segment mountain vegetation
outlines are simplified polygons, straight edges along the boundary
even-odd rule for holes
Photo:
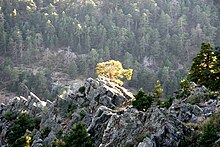
[[[191,64],[193,58],[199,51],[201,42],[210,42],[214,47],[219,43],[220,33],[218,10],[218,5],[216,1],[186,0],[123,0],[119,1],[113,0],[47,0],[43,1],[37,0],[2,0],[0,4],[0,51],[1,55],[0,60],[1,67],[7,57],[13,63],[0,71],[1,77],[1,85],[7,85],[9,76],[11,81],[16,81],[17,76],[13,69],[13,66],[38,66],[42,66],[50,71],[61,71],[67,73],[73,78],[95,76],[95,67],[97,63],[112,59],[120,61],[125,68],[130,68],[134,69],[132,80],[125,83],[125,85],[139,89],[141,86],[147,92],[152,91],[157,80],[160,80],[164,93],[164,97],[169,96],[179,88],[179,81],[185,78],[188,69]],[[10,75],[6,73],[10,71]],[[52,90],[49,87],[48,91]]]
[[[123,84],[123,82],[119,79],[123,79],[124,78],[128,80],[131,80],[133,69],[123,69],[122,65],[119,61],[111,60],[110,61],[102,62],[103,63],[98,63],[96,67],[96,74],[99,76],[103,76],[108,78],[122,86]]]
[[[220,120],[220,49],[218,45],[220,41],[220,3],[216,0],[211,1],[191,0],[0,0],[0,91],[7,90],[19,95],[0,105],[0,146],[53,146],[57,147],[82,146],[142,146],[146,145],[159,146],[219,146]],[[86,79],[85,84],[77,90],[66,84],[60,86],[54,77],[55,73],[61,73],[61,81],[66,74],[71,79]],[[123,85],[129,89],[140,90],[135,94],[129,92]],[[121,81],[124,77],[128,81]],[[95,79],[87,77],[98,77]]]
[[[220,53],[219,48],[213,49],[209,43],[203,43],[201,47],[201,51],[200,52],[193,60],[193,61],[188,77],[189,81],[192,81],[201,85],[203,85],[210,89],[211,90],[215,91],[220,90]]]

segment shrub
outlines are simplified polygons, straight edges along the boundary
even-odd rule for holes
[[[85,91],[85,87],[83,86],[78,89],[78,90],[80,93],[84,93]]]
[[[16,119],[17,115],[14,113],[10,111],[8,111],[4,113],[3,116],[6,120],[12,121],[12,120]]]
[[[59,139],[62,137],[63,131],[64,130],[60,129],[56,132],[56,137]]]
[[[81,123],[77,123],[79,124],[76,124],[76,126],[72,128],[70,132],[64,137],[65,147],[83,147],[88,146],[92,147],[94,146],[92,138],[88,135],[86,128],[87,127],[83,124]]]
[[[88,147],[86,146],[90,147],[94,147],[94,142],[92,138],[91,138],[87,132],[86,127],[84,124],[80,123],[77,124],[65,135],[63,141],[62,139],[54,141],[52,145],[52,147]]]
[[[82,111],[80,113],[81,121],[86,115],[86,113]]]
[[[67,116],[70,117],[71,117],[71,116],[77,109],[77,105],[73,103],[69,105],[68,108],[68,112]]]
[[[203,129],[202,127],[203,132],[200,138],[199,139],[199,144],[203,147],[212,147],[214,142],[217,140],[217,129],[214,123],[212,122],[214,121],[209,121],[208,123],[204,124]]]
[[[48,127],[46,127],[41,130],[41,135],[44,140],[49,134],[51,130],[51,128],[47,126]]]
[[[11,146],[12,147],[24,147],[26,142],[26,138],[27,137],[23,136],[17,139],[16,140]]]
[[[134,94],[135,99],[132,103],[133,107],[139,109],[137,110],[145,111],[150,107],[153,101],[153,100],[152,96],[147,95],[144,91],[143,89],[140,89],[138,93],[135,95]]]
[[[184,136],[184,137],[181,141],[179,145],[179,147],[195,147],[199,146],[198,143],[199,134],[198,131],[197,131],[193,132],[194,133],[187,135],[189,136]]]
[[[32,118],[26,113],[23,113],[19,114],[17,118],[13,121],[13,125],[10,127],[9,128],[7,136],[6,136],[8,140],[8,143],[11,145],[15,143],[17,139],[18,139],[22,136],[24,136],[27,129],[31,131],[35,128],[39,129],[39,122],[40,124],[39,120]]]
[[[189,127],[194,129],[195,130],[192,134],[188,134],[190,135],[184,137],[184,138],[181,142],[179,146],[182,147],[200,146],[203,147],[211,147],[215,146],[215,142],[218,138],[216,133],[220,131],[220,111],[214,114],[214,115],[210,117],[208,121],[207,121],[203,124],[185,124]]]
[[[65,147],[65,142],[62,140],[55,139],[57,140],[53,141],[51,147]]]
[[[180,85],[180,86],[182,90],[181,97],[186,97],[190,95],[190,82],[187,80],[181,80]]]
[[[200,102],[203,98],[203,96],[198,94],[196,94],[191,96],[187,99],[187,103],[190,103],[192,105],[200,103]]]
[[[174,99],[175,98],[170,98],[168,99],[164,102],[162,102],[158,105],[163,108],[167,108],[167,109],[171,106]]]

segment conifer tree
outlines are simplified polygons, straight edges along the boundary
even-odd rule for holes
[[[141,88],[135,96],[134,94],[135,99],[132,103],[133,107],[137,108],[138,110],[145,111],[150,107],[153,101],[152,96],[146,94],[142,88]]]
[[[216,54],[213,50],[210,44],[208,43],[202,43],[201,50],[199,54],[193,59],[193,63],[190,70],[188,77],[188,80],[192,81],[198,84],[204,85],[210,89],[211,90],[215,90],[219,89],[219,86],[216,86],[220,84],[219,80],[219,76],[218,75],[220,71],[218,68],[216,70],[216,66],[219,61],[218,62]]]
[[[161,98],[163,95],[163,90],[159,80],[157,80],[156,83],[153,93],[154,97],[157,98]]]

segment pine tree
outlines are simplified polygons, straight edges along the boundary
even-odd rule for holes
[[[133,107],[138,109],[139,110],[143,111],[147,111],[147,110],[151,105],[153,101],[152,97],[146,94],[143,89],[140,89],[136,95],[134,95],[135,99],[132,103]]]
[[[157,98],[162,98],[163,94],[163,90],[159,80],[157,80],[156,83],[153,93],[154,97]]]
[[[218,75],[220,71],[216,66],[219,61],[216,59],[218,59],[210,44],[208,43],[202,43],[201,50],[199,54],[193,59],[193,63],[190,70],[188,77],[188,80],[192,81],[198,84],[204,85],[212,90],[216,90],[219,89],[219,86],[216,86],[220,84],[219,80],[219,76],[216,75]]]
[[[77,124],[76,125],[76,126],[72,128],[70,132],[64,137],[64,141],[65,143],[64,147],[86,147],[86,146],[90,147],[94,147],[94,145],[93,141],[89,135],[88,134],[86,130],[86,126],[84,124],[80,123],[79,123]]]

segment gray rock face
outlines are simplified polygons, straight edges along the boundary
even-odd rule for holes
[[[126,145],[129,146],[136,146],[134,145],[143,146],[172,146],[176,147],[179,145],[180,141],[186,133],[191,133],[190,129],[184,126],[174,117],[167,114],[161,110],[157,108],[151,109],[145,113],[137,110],[133,108],[127,108],[124,112],[118,113],[114,113],[109,109],[105,107],[99,107],[99,108],[95,115],[91,124],[88,130],[91,135],[95,137],[96,141],[96,146],[106,147]]]
[[[153,142],[150,138],[146,137],[143,141],[144,142],[140,142],[138,145],[138,147],[155,147],[156,146],[155,142]]]
[[[180,141],[184,138],[185,135],[191,134],[193,130],[183,125],[183,122],[201,123],[206,118],[218,110],[220,102],[217,100],[210,100],[207,102],[200,105],[195,105],[187,104],[183,101],[175,100],[169,110],[160,109],[154,106],[145,112],[130,107],[131,101],[134,97],[128,90],[103,77],[99,77],[96,79],[88,78],[81,90],[74,93],[69,93],[65,96],[57,99],[52,102],[48,100],[47,101],[43,101],[34,94],[32,92],[28,98],[20,97],[16,97],[12,99],[6,104],[0,104],[0,126],[2,130],[0,133],[0,146],[8,146],[6,136],[9,127],[11,126],[12,122],[7,120],[2,116],[9,111],[17,114],[24,111],[28,112],[31,116],[41,118],[39,130],[32,131],[33,135],[32,140],[33,140],[32,147],[50,146],[53,141],[58,138],[57,133],[61,130],[65,134],[77,123],[81,121],[85,123],[91,136],[95,138],[95,145],[102,147],[128,146],[149,147],[160,147],[169,146],[176,147],[180,145]],[[207,89],[203,87],[201,88],[197,87],[197,85],[190,85],[195,87],[195,90],[191,92],[191,94],[206,93]],[[47,127],[51,129],[48,135],[43,137],[42,132]],[[72,92],[77,90],[68,90]]]
[[[100,77],[95,80],[91,78],[87,79],[84,86],[86,91],[82,92],[70,93],[75,90],[69,90],[67,95],[56,99],[52,102],[48,100],[44,101],[31,92],[28,98],[22,97],[23,96],[13,98],[6,104],[0,104],[0,125],[3,129],[1,133],[1,137],[0,139],[2,146],[7,145],[5,141],[5,136],[8,130],[7,129],[11,122],[4,119],[3,116],[5,113],[9,111],[17,114],[23,111],[27,112],[32,116],[37,117],[41,119],[40,126],[40,130],[42,130],[47,127],[52,129],[47,137],[43,139],[41,137],[41,131],[38,131],[34,134],[32,147],[39,147],[44,145],[49,146],[54,139],[56,139],[56,134],[58,130],[62,130],[65,134],[74,124],[80,121],[84,122],[88,127],[93,125],[100,129],[94,130],[96,131],[106,127],[107,123],[106,121],[112,116],[111,111],[119,106],[124,106],[123,102],[129,101],[134,96],[127,90],[110,81],[108,78]],[[102,140],[100,134],[97,138],[97,141]],[[96,119],[92,119],[94,115],[97,116]]]
[[[87,79],[86,83],[85,84],[85,92],[87,99],[91,101],[94,100],[105,105],[105,104],[111,106],[112,104],[118,107],[119,106],[123,106],[123,103],[133,98],[133,94],[126,89],[113,82],[112,82],[108,79],[104,77],[98,77],[97,80],[95,80],[91,78]],[[105,101],[103,101],[103,100],[105,98],[109,99]],[[104,95],[104,98],[103,97]]]
[[[181,121],[187,123],[189,122],[194,123],[202,123],[205,119],[206,118],[210,116],[220,108],[218,106],[219,100],[214,100],[210,99],[210,100],[204,103],[196,105],[192,105],[188,103],[183,102],[180,100],[175,100],[169,109],[169,113],[176,117]]]
[[[43,147],[43,140],[41,139],[36,139],[38,140],[34,140],[31,146],[32,147]]]

